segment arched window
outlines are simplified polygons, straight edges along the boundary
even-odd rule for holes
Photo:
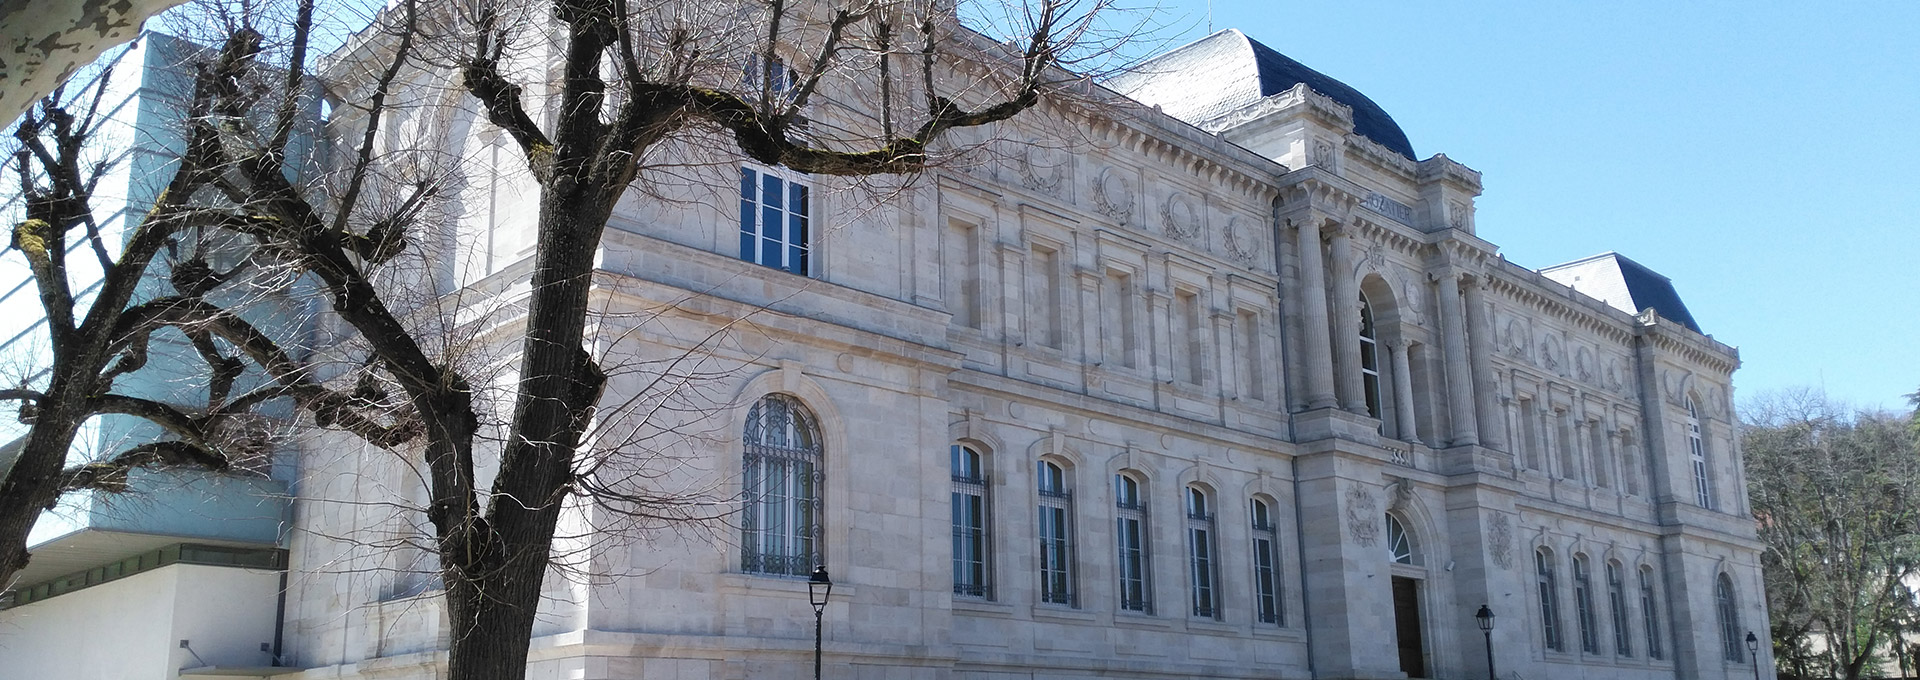
[[[1128,474],[1115,474],[1116,530],[1118,590],[1121,610],[1151,613],[1151,591],[1148,578],[1149,560],[1147,541],[1149,536],[1146,523],[1146,507],[1139,480]]]
[[[1620,565],[1616,562],[1609,561],[1605,566],[1611,622],[1615,646],[1615,654],[1624,657],[1632,657],[1626,599]]]
[[[1372,307],[1363,293],[1360,297],[1360,312],[1361,326],[1359,330],[1359,360],[1362,379],[1362,385],[1369,416],[1376,418],[1382,418],[1380,368],[1376,329]]]
[[[1412,565],[1418,564],[1417,547],[1413,539],[1400,520],[1392,514],[1386,514],[1385,518],[1386,528],[1386,540],[1389,551],[1390,560],[1395,563]]]
[[[1210,497],[1203,489],[1189,485],[1187,489],[1187,531],[1190,554],[1190,580],[1192,615],[1203,618],[1219,618],[1218,574],[1217,576],[1215,518]]]
[[[1697,409],[1693,400],[1689,397],[1685,403],[1687,413],[1686,426],[1689,451],[1692,465],[1697,505],[1703,508],[1713,508],[1712,495],[1706,455]]]
[[[1253,588],[1260,614],[1260,622],[1285,625],[1286,621],[1285,610],[1281,608],[1280,591],[1280,529],[1273,524],[1273,511],[1265,501],[1256,498],[1249,502],[1250,513],[1253,517]]]
[[[1536,580],[1541,616],[1543,639],[1546,650],[1561,651],[1563,647],[1558,619],[1557,582],[1553,555],[1551,551],[1543,547],[1536,550]]]
[[[1639,570],[1640,602],[1648,659],[1658,660],[1663,658],[1663,649],[1660,623],[1652,567],[1643,565]]]
[[[821,498],[822,474],[822,452],[816,420],[795,398],[775,393],[762,398],[749,411],[744,434],[744,490],[747,506],[743,515],[742,568],[743,572],[802,577],[809,575],[815,566],[825,566],[820,543],[823,536]]]
[[[1582,651],[1589,654],[1599,654],[1599,647],[1594,610],[1594,604],[1589,561],[1585,554],[1575,554],[1572,560],[1577,623],[1578,623]]]
[[[1040,602],[1074,606],[1072,559],[1073,555],[1072,495],[1065,470],[1054,462],[1043,460],[1037,463],[1038,518]]]
[[[951,493],[953,584],[955,595],[984,598],[990,598],[990,534],[988,494],[989,485],[983,468],[983,455],[977,450],[967,445],[955,444],[950,446]]]
[[[1716,601],[1723,644],[1723,657],[1727,662],[1741,662],[1746,660],[1746,651],[1744,650],[1732,580],[1727,574],[1721,573],[1718,578],[1716,588]]]

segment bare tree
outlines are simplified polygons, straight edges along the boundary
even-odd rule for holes
[[[1909,429],[1910,416],[1854,411],[1828,401],[1825,395],[1805,390],[1762,396],[1743,407],[1742,445],[1746,456],[1753,509],[1765,547],[1763,562],[1776,656],[1788,670],[1802,677],[1862,678],[1876,675],[1885,659],[1905,657],[1902,632],[1909,629],[1917,607],[1913,586],[1920,573],[1920,449]]]
[[[396,2],[337,56],[363,76],[328,84],[354,131],[328,181],[301,184],[284,172],[294,103],[307,74],[313,3],[299,0],[281,62],[263,63],[263,30],[252,13],[224,17],[225,42],[194,95],[187,148],[172,190],[140,228],[208,226],[251,238],[254,253],[311,280],[353,337],[351,389],[287,362],[277,338],[249,330],[235,315],[186,291],[162,304],[109,300],[108,308],[135,310],[133,327],[164,326],[211,334],[261,366],[271,379],[264,393],[231,399],[243,406],[271,397],[295,398],[321,424],[421,456],[430,524],[452,630],[449,678],[521,678],[560,513],[569,497],[617,495],[640,516],[656,501],[629,476],[608,481],[587,437],[595,422],[622,422],[625,414],[601,414],[609,368],[586,347],[596,252],[618,202],[631,194],[647,197],[664,156],[692,146],[721,147],[766,165],[819,175],[847,177],[916,173],[969,146],[959,133],[1007,120],[1051,97],[1090,92],[1094,66],[1134,38],[1139,25],[1114,16],[1111,0],[1035,0],[1002,4],[920,0],[806,1],[479,0],[431,7],[413,0]],[[441,340],[423,331],[414,306],[389,274],[427,239],[448,181],[380,140],[402,99],[437,81],[470,94],[492,124],[509,136],[540,192],[530,287],[518,308],[525,334],[512,358],[516,379],[497,469],[488,488],[478,483],[476,445],[488,437],[475,374]],[[93,360],[69,372],[88,382],[35,396],[45,425],[50,407],[77,414],[67,401],[111,381],[109,358],[130,355],[119,331],[87,336]],[[71,436],[73,416],[63,415],[47,437]],[[43,489],[15,504],[26,512],[49,497]],[[252,87],[276,69],[285,70],[277,88]],[[220,200],[197,205],[189,198],[204,190]],[[252,113],[266,104],[276,113],[267,121]],[[208,415],[236,409],[210,403]],[[137,243],[164,239],[142,231]],[[66,450],[51,438],[39,448]]]

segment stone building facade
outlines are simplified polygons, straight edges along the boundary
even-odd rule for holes
[[[1441,154],[1419,160],[1395,122],[1363,95],[1230,30],[1166,54],[1108,85],[1129,98],[1097,113],[1044,107],[995,130],[984,160],[875,190],[729,161],[695,165],[676,202],[632,201],[618,213],[601,250],[598,352],[631,365],[693,355],[712,377],[698,387],[707,409],[666,409],[652,428],[699,430],[652,481],[729,499],[737,513],[703,528],[640,532],[591,506],[572,509],[533,650],[534,678],[802,678],[811,669],[813,622],[804,575],[824,564],[836,584],[824,617],[828,678],[1476,678],[1489,674],[1476,610],[1492,611],[1491,656],[1501,678],[1749,678],[1756,672],[1742,636],[1767,629],[1757,552],[1729,403],[1737,351],[1701,333],[1667,279],[1613,253],[1536,272],[1505,261],[1474,223],[1481,174]],[[282,659],[311,677],[431,677],[446,633],[427,555],[399,540],[425,521],[395,517],[384,493],[407,498],[408,462],[321,435],[301,453]],[[507,169],[475,173],[459,190],[463,221],[426,284],[505,320],[529,269],[533,185]],[[458,96],[396,126],[398,138],[446,140],[449,152],[496,169],[516,164]],[[665,400],[639,369],[614,373],[610,405]]]

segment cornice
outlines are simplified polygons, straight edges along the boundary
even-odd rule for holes
[[[1357,184],[1317,166],[1309,166],[1282,176],[1278,183],[1282,215],[1294,218],[1300,211],[1310,211],[1339,223],[1351,221],[1354,210],[1361,202],[1365,191]]]
[[[1345,137],[1346,148],[1354,155],[1358,156],[1410,183],[1416,181],[1420,168],[1419,164],[1362,135],[1350,132]]]
[[[1729,375],[1739,367],[1741,363],[1737,349],[1698,333],[1674,321],[1665,319],[1654,310],[1650,308],[1634,318],[1639,323],[1638,334],[1652,341],[1656,349],[1677,354],[1697,364]]]
[[[1317,116],[1330,126],[1344,133],[1353,130],[1352,108],[1312,89],[1301,82],[1286,91],[1265,97],[1249,104],[1196,124],[1201,129],[1217,133],[1247,124],[1298,107],[1305,106],[1307,112]]]
[[[1421,184],[1437,180],[1456,184],[1476,196],[1483,192],[1482,177],[1480,172],[1452,160],[1442,152],[1418,163],[1417,172],[1417,179]]]
[[[1637,332],[1637,323],[1632,316],[1528,269],[1500,259],[1487,268],[1489,290],[1503,294],[1512,301],[1543,312],[1586,331],[1602,335],[1620,344],[1628,344]]]

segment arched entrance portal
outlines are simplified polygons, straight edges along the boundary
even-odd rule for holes
[[[1393,574],[1391,579],[1395,632],[1400,668],[1410,678],[1428,678],[1424,643],[1420,588],[1422,581],[1414,571],[1421,564],[1414,539],[1397,517],[1390,513],[1385,515],[1386,535]]]

